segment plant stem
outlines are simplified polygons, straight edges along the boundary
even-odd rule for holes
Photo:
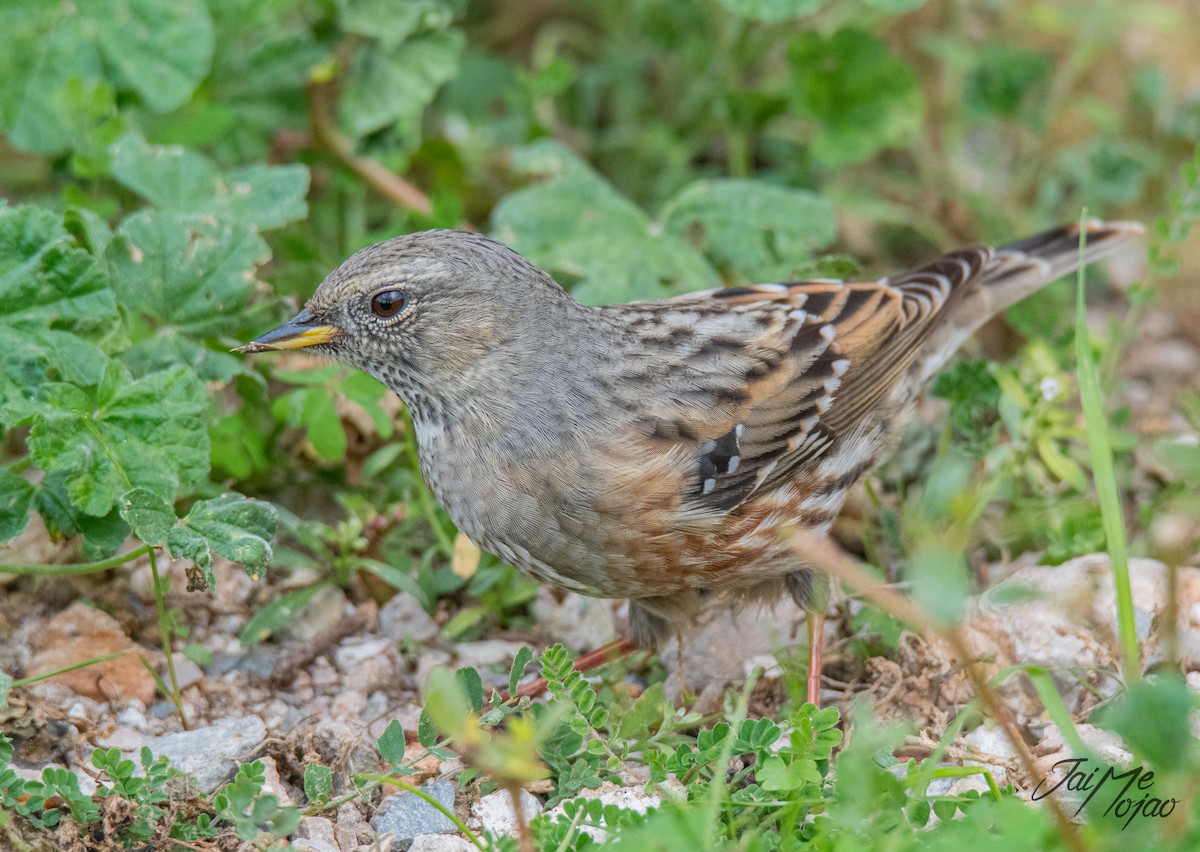
[[[532,836],[521,805],[520,794],[520,787],[514,783],[505,787],[512,801],[518,832],[518,840],[520,852],[536,852]]]
[[[171,689],[169,697],[174,705],[180,718],[182,727],[188,731],[189,725],[184,710],[173,659],[171,636],[172,628],[168,619],[165,604],[165,593],[157,567],[155,554],[152,549],[149,555],[153,584],[156,612]]]
[[[91,658],[69,665],[58,668],[39,674],[11,681],[11,689],[19,688],[63,674],[103,662],[131,653],[133,648],[127,649]]]
[[[333,105],[332,84],[323,82],[310,82],[307,88],[309,121],[313,138],[319,146],[331,154],[348,169],[357,175],[368,185],[401,207],[429,216],[433,213],[432,203],[426,194],[388,169],[376,160],[355,156],[353,141],[336,126],[332,114]]]
[[[454,812],[425,791],[398,777],[392,776],[368,773],[354,775],[356,779],[362,779],[382,784],[387,784],[413,794],[433,807],[450,820],[465,837],[470,842],[483,852],[485,848],[480,839]]]
[[[144,555],[153,555],[153,546],[144,544],[142,547],[95,562],[59,565],[45,564],[22,564],[0,565],[0,573],[23,575],[54,576],[74,576],[102,572],[134,560]]]

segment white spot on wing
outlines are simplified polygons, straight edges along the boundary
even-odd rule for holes
[[[836,334],[836,330],[834,324],[825,324],[819,329],[820,336],[827,341],[832,341]]]
[[[726,472],[731,474],[736,471],[740,464],[740,456],[732,456],[729,460]]]
[[[702,493],[706,495],[714,491],[716,486],[716,482],[715,478],[709,478],[704,481],[703,486]]]
[[[831,363],[834,374],[839,377],[843,375],[848,369],[850,365],[850,361],[847,359],[839,359]]]

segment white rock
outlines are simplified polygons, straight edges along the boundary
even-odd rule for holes
[[[336,624],[353,609],[341,589],[333,585],[325,587],[316,593],[300,613],[278,632],[281,638],[294,642],[304,642],[311,641]]]
[[[474,826],[502,835],[516,837],[518,833],[518,826],[515,809],[509,791],[499,790],[483,797],[471,807],[471,811],[474,818]],[[532,794],[523,789],[519,791],[521,810],[527,824],[542,811],[541,802]]]
[[[148,732],[148,721],[144,713],[132,706],[127,706],[117,714],[116,720],[118,723],[142,733]]]
[[[458,658],[458,664],[462,666],[470,666],[481,669],[497,666],[508,667],[522,647],[526,647],[526,643],[499,639],[457,643],[455,648]]]
[[[392,641],[412,639],[418,642],[428,641],[438,635],[440,629],[432,617],[428,615],[418,601],[410,595],[399,592],[386,602],[379,612],[379,630],[382,635]]]
[[[335,650],[335,660],[338,667],[342,672],[347,672],[362,662],[385,653],[392,643],[387,639],[366,639],[357,638],[346,641]]]
[[[681,783],[673,778],[657,786],[658,793],[647,793],[643,787],[619,787],[609,782],[596,789],[583,789],[577,794],[576,799],[599,799],[605,806],[614,805],[620,808],[643,814],[651,808],[656,808],[662,804],[664,794],[674,798],[686,798],[686,790]],[[598,842],[603,842],[607,836],[607,832],[601,827],[584,825],[579,828]],[[547,813],[554,818],[565,812],[560,804]]]
[[[204,673],[200,666],[180,652],[176,652],[172,656],[178,688],[182,691],[204,679]]]
[[[368,823],[355,802],[347,802],[338,809],[334,832],[339,846],[343,850],[358,849],[361,844],[374,842],[375,832]]]
[[[1116,669],[1119,655],[1115,593],[1108,555],[1094,553],[1057,566],[1021,567],[970,605],[963,620],[963,634],[972,653],[992,658],[991,672],[1015,664],[1031,664],[1047,667],[1070,713],[1085,711],[1095,703],[1097,692],[1102,699],[1120,687],[1113,679],[1101,676],[1100,672]],[[1165,648],[1161,635],[1167,601],[1165,566],[1150,559],[1131,559],[1130,574],[1143,666],[1163,660]],[[1023,722],[1031,723],[1043,715],[1043,707],[1023,677],[1009,677],[999,690]],[[1195,635],[1200,652],[1200,618]]]
[[[166,756],[175,768],[196,778],[202,790],[209,792],[233,776],[241,759],[258,747],[266,737],[266,728],[260,717],[249,715],[241,718],[225,720],[209,727],[143,740],[155,756]]]
[[[683,666],[689,689],[699,692],[712,683],[720,684],[731,681],[744,682],[747,670],[747,661],[762,662],[779,650],[805,640],[805,612],[793,602],[790,596],[783,596],[771,604],[739,611],[730,605],[716,604],[700,615],[699,629],[689,632],[683,643]],[[679,694],[679,681],[675,671],[677,664],[676,638],[671,638],[660,651],[659,657],[671,675],[667,685],[668,694]]]
[[[539,590],[533,605],[533,616],[540,629],[544,630],[552,641],[560,642],[577,653],[585,653],[602,646],[616,638],[611,602],[570,592],[557,592],[543,585]]]
[[[274,758],[270,756],[264,756],[257,759],[263,764],[263,772],[264,778],[263,791],[275,796],[280,806],[294,806],[294,802],[279,775],[277,764]]]
[[[447,835],[427,834],[416,837],[408,848],[408,852],[477,852],[477,848],[466,839],[455,835]],[[363,852],[375,852],[375,846],[370,846]]]
[[[307,816],[302,818],[296,832],[296,837],[301,839],[321,841],[325,842],[337,849],[338,846],[334,830],[334,822],[328,818]]]
[[[291,844],[291,848],[303,852],[341,852],[340,847],[327,841],[319,839],[294,839]]]

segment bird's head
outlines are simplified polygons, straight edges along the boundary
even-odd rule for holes
[[[554,307],[574,304],[552,279],[502,244],[477,234],[441,229],[397,237],[359,251],[329,275],[297,316],[237,350],[251,352],[304,348],[367,371],[407,400],[415,393],[441,391],[485,369],[492,356],[527,345],[536,347],[536,335],[521,335],[523,329],[539,323]]]

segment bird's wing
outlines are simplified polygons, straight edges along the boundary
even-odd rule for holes
[[[960,250],[906,275],[870,282],[819,280],[723,289],[657,302],[621,306],[634,312],[633,332],[646,341],[645,362],[629,378],[631,387],[658,389],[651,402],[642,397],[641,437],[662,452],[690,451],[692,471],[684,477],[682,508],[703,514],[730,512],[758,489],[795,478],[798,468],[822,455],[873,410],[906,372],[924,340],[966,285],[978,279],[994,256],[990,248]]]

